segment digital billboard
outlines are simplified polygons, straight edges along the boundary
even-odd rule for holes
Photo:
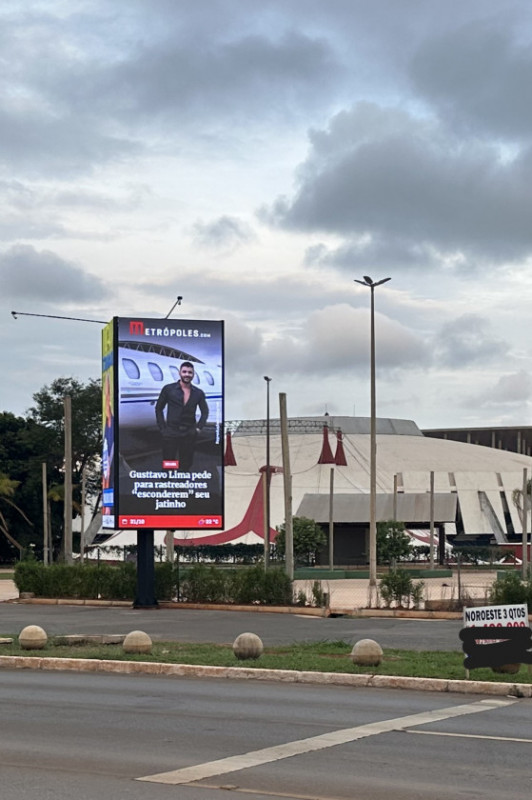
[[[105,372],[106,356],[104,349],[104,384],[109,379],[114,400],[113,479],[104,499],[103,526],[115,529],[150,528],[202,530],[223,528],[223,376],[224,334],[222,321],[152,319],[116,317],[111,323],[113,348],[112,373]]]

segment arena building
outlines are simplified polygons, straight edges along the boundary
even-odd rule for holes
[[[377,453],[377,520],[396,519],[404,522],[408,529],[423,535],[430,525],[431,472],[433,476],[433,520],[442,548],[444,541],[499,544],[521,541],[522,529],[521,516],[512,496],[523,486],[523,470],[532,466],[528,456],[490,447],[425,436],[412,420],[378,419],[376,423]],[[370,418],[325,416],[288,420],[288,433],[293,515],[310,517],[328,529],[332,503],[336,563],[366,563],[368,550],[370,473]],[[275,539],[275,528],[284,521],[284,484],[280,421],[270,420],[268,438],[266,420],[249,420],[229,423],[227,427],[225,480],[226,530],[206,536],[196,532],[185,537],[176,532],[175,544],[198,543],[263,542],[265,528],[266,466],[267,441],[269,437],[270,469],[270,538]]]

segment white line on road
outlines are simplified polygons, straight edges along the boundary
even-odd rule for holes
[[[320,750],[371,736],[421,725],[428,724],[464,715],[482,712],[510,705],[517,701],[513,699],[487,699],[482,701],[415,714],[335,731],[317,736],[291,742],[172,771],[141,777],[136,780],[174,785],[189,783],[273,762],[294,756]]]
[[[429,731],[411,730],[406,730],[407,733],[427,735],[442,736],[463,738],[482,739],[498,741],[504,741],[522,743],[532,743],[532,739],[497,736],[474,734]]]

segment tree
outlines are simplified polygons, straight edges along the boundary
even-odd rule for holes
[[[80,495],[83,471],[86,469],[88,495],[97,495],[100,489],[99,460],[102,450],[102,407],[101,384],[100,380],[90,379],[86,384],[74,378],[59,378],[33,395],[35,406],[30,409],[30,418],[49,430],[52,435],[52,459],[55,466],[61,470],[63,465],[64,453],[64,398],[67,394],[71,397],[72,417],[72,460],[73,468],[72,483],[78,487],[77,495]],[[79,505],[80,496],[76,496]]]
[[[412,546],[410,538],[406,532],[404,523],[393,520],[377,523],[377,559],[379,564],[391,564],[394,569],[397,561],[408,558],[412,551]]]
[[[294,556],[295,560],[310,565],[314,563],[317,551],[326,544],[327,538],[321,527],[313,520],[303,517],[293,517],[293,534]],[[284,524],[277,528],[277,535],[275,541],[276,552],[279,556],[284,557],[286,546],[286,532]]]
[[[2,512],[8,531],[25,550],[34,543],[37,554],[42,546],[43,537],[42,532],[42,461],[48,461],[51,445],[51,432],[34,421],[18,417],[8,412],[2,412],[0,416],[0,472],[9,483],[4,483]],[[0,536],[0,562],[10,562],[16,556],[16,552],[5,536]]]
[[[67,395],[71,397],[72,420],[72,456],[73,516],[76,517],[81,510],[81,487],[85,470],[87,496],[98,496],[100,489],[99,460],[102,449],[102,405],[101,384],[99,380],[91,379],[86,383],[71,377],[57,379],[33,395],[34,405],[29,412],[30,419],[47,430],[50,440],[47,462],[49,471],[50,500],[57,501],[51,503],[53,548],[57,554],[61,546],[63,531],[63,510],[64,488],[62,495],[59,487],[64,487],[64,399]]]
[[[15,492],[19,485],[19,481],[12,480],[5,474],[0,472],[0,531],[12,545],[22,552],[24,548],[10,532],[8,521],[1,507],[5,505],[17,512],[27,524],[31,526],[32,524],[23,511],[16,504],[13,499]]]

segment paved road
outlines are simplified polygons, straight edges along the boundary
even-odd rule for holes
[[[158,609],[154,610],[108,607],[22,605],[0,602],[0,635],[17,634],[28,624],[37,624],[44,628],[49,635],[73,633],[126,634],[133,630],[142,629],[154,639],[194,642],[231,643],[241,632],[250,631],[260,636],[266,645],[285,644],[297,641],[343,640],[351,644],[362,638],[374,638],[384,647],[420,650],[462,650],[459,635],[462,623],[458,620],[363,619],[307,617],[289,614],[197,610],[189,609]]]
[[[363,798],[367,800],[456,800],[462,798],[529,800],[531,783],[530,754],[532,701],[397,691],[158,677],[3,671],[0,687],[2,722],[0,729],[0,767],[2,796],[11,800],[126,798],[133,800],[238,800],[247,795],[257,800],[278,797],[321,800]]]

